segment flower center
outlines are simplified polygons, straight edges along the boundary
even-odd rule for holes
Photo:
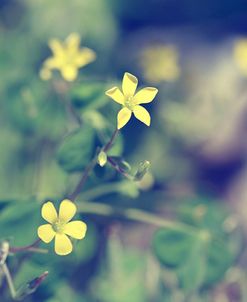
[[[135,105],[134,102],[134,97],[132,96],[130,96],[125,99],[125,103],[124,103],[126,107],[132,111],[133,111]]]
[[[67,224],[59,220],[57,220],[52,226],[53,230],[57,233],[62,234],[64,233],[65,225]]]

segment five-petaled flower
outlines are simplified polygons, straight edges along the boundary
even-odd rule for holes
[[[52,241],[55,236],[55,252],[59,255],[65,255],[70,254],[73,248],[72,244],[68,236],[77,239],[83,239],[86,233],[87,227],[85,223],[81,221],[70,221],[74,216],[76,212],[76,205],[68,199],[66,199],[61,202],[58,214],[52,202],[48,201],[42,206],[41,215],[50,224],[41,225],[38,229],[38,235],[40,239],[46,243],[48,243]]]
[[[146,87],[140,90],[135,94],[138,83],[138,79],[132,74],[125,72],[122,83],[122,92],[118,87],[114,87],[106,91],[106,95],[112,98],[116,102],[122,105],[123,107],[119,112],[117,118],[117,128],[120,129],[127,124],[130,119],[133,111],[135,117],[148,126],[150,126],[151,119],[150,115],[146,109],[139,104],[143,104],[152,102],[156,95],[159,90],[153,87]]]
[[[96,56],[94,51],[86,47],[80,48],[80,36],[76,33],[71,33],[64,42],[62,42],[56,39],[50,39],[49,45],[53,53],[53,56],[49,58],[44,61],[43,66],[40,72],[40,75],[43,80],[47,80],[51,78],[51,71],[55,69],[59,70],[65,80],[69,81],[73,81],[77,78],[78,70],[82,67],[90,63],[95,60]]]

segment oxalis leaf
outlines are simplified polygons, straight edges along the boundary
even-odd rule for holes
[[[94,141],[94,129],[87,125],[84,125],[83,127],[74,131],[66,137],[60,146],[57,152],[57,160],[59,164],[65,171],[70,172],[80,171],[85,168],[88,163],[92,157],[93,153]]]
[[[184,289],[185,291],[189,291],[200,286],[203,282],[205,277],[206,271],[206,258],[205,251],[207,243],[207,237],[200,236],[199,232],[194,234],[190,234],[183,230],[178,230],[164,229],[162,228],[157,231],[154,237],[153,243],[153,247],[155,254],[162,265],[168,268],[173,270],[176,274],[179,282],[180,287]]]
[[[193,224],[195,228],[195,232],[187,234],[186,230],[180,230],[162,229],[158,230],[154,236],[153,243],[153,249],[156,256],[162,265],[173,270],[176,274],[179,280],[180,287],[187,291],[211,285],[223,278],[226,271],[237,257],[240,244],[240,237],[238,228],[229,232],[222,227],[227,217],[226,211],[224,211],[225,215],[216,215],[220,208],[218,203],[215,207],[215,211],[212,210],[213,203],[208,204],[200,202],[200,207],[195,212],[198,217]],[[214,231],[208,221],[213,221],[216,231]],[[194,212],[190,205],[188,205],[190,209],[187,213],[193,214]],[[194,204],[198,208],[198,203]],[[186,219],[191,222],[195,221]],[[209,206],[210,211],[207,210]]]

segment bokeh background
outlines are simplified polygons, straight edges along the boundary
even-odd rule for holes
[[[39,72],[43,61],[51,54],[47,42],[52,38],[65,39],[71,32],[78,32],[82,38],[82,44],[95,50],[98,59],[80,71],[80,75],[70,92],[71,102],[84,120],[99,128],[100,123],[114,125],[118,106],[104,96],[104,91],[120,81],[125,70],[135,74],[142,85],[155,86],[160,90],[154,102],[146,106],[152,117],[151,128],[146,127],[133,118],[121,132],[117,150],[134,168],[142,159],[151,161],[151,169],[139,183],[131,183],[108,167],[96,168],[80,198],[81,204],[85,200],[101,202],[117,208],[139,208],[167,219],[188,224],[199,230],[207,230],[213,239],[207,242],[180,230],[158,229],[152,225],[125,220],[119,217],[81,214],[81,218],[89,224],[86,239],[76,244],[74,253],[66,257],[58,257],[51,248],[48,255],[24,253],[9,256],[8,263],[17,287],[48,270],[49,275],[36,292],[24,300],[39,302],[95,301],[104,302],[205,302],[247,302],[247,253],[246,246],[247,222],[247,63],[247,3],[243,0],[214,1],[130,0],[0,0],[0,239],[9,239],[12,246],[23,246],[35,241],[37,226],[41,223],[40,204],[46,200],[58,200],[72,190],[80,174],[67,167],[57,159],[57,150],[65,135],[77,128],[61,98],[63,94],[63,84],[58,74],[53,81],[45,82],[40,79]],[[0,289],[0,302],[11,301],[6,283],[2,277]],[[82,148],[94,145],[89,136]]]

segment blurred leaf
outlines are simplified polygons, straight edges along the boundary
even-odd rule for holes
[[[95,110],[89,110],[82,113],[83,122],[84,120],[85,122],[85,123],[89,124],[98,131],[101,131],[109,126],[109,124],[105,117],[99,112]]]
[[[117,137],[116,137],[112,146],[108,151],[108,153],[107,151],[108,156],[116,156],[118,157],[122,155],[124,147],[124,143],[123,136],[120,134],[122,133],[118,133]],[[109,139],[108,140],[109,142]]]
[[[179,281],[180,287],[187,291],[195,289],[201,286],[205,278],[206,268],[206,255],[207,242],[199,237],[198,235],[192,235],[183,230],[160,229],[156,233],[154,237],[153,244],[154,251],[157,257],[162,264],[167,267],[172,269],[177,275]]]
[[[176,230],[166,229],[159,229],[155,234],[153,240],[153,245],[154,251],[157,257],[163,265],[168,266],[166,267],[176,268],[182,265],[187,257],[191,254],[195,240],[196,239],[185,231],[181,230],[180,231]]]
[[[90,126],[84,125],[83,127],[74,131],[67,136],[62,143],[59,148],[57,154],[57,158],[58,162],[63,169],[68,172],[72,172],[79,171],[83,170],[89,162],[92,157],[93,153],[94,139],[94,130]]]
[[[55,290],[54,295],[53,297],[47,300],[47,302],[66,302],[70,301],[77,302],[88,302],[89,300],[80,293],[76,292],[68,283],[69,282],[63,282],[59,281],[61,282],[56,283],[56,286],[54,286]]]
[[[117,238],[113,235],[108,244],[107,255],[107,261],[106,265],[102,265],[100,273],[95,279],[93,283],[93,296],[103,302],[143,302],[147,301],[145,283],[145,275],[146,259],[144,255],[140,253],[126,249],[125,250]]]
[[[139,195],[139,191],[138,187],[134,182],[129,180],[126,180],[121,182],[120,181],[118,190],[121,194],[131,198],[137,198]]]
[[[198,288],[201,286],[205,278],[206,268],[206,262],[205,251],[207,247],[207,243],[197,239],[193,243],[191,250],[191,252],[188,256],[184,258],[184,262],[182,266],[178,268],[177,274],[179,279],[180,287],[185,291],[183,292],[188,292]]]
[[[70,92],[70,96],[72,101],[72,104],[76,107],[81,110],[81,108],[84,112],[87,110],[93,110],[97,109],[101,107],[108,101],[105,95],[106,88],[105,85],[106,84],[98,83],[85,82],[72,88]]]
[[[188,234],[185,230],[178,231],[166,229],[161,229],[156,232],[153,242],[153,248],[156,255],[160,262],[165,266],[173,269],[176,273],[179,279],[181,287],[187,290],[213,284],[222,278],[237,256],[241,245],[241,237],[238,229],[233,228],[230,233],[224,229],[224,223],[227,217],[227,211],[217,204],[203,200],[192,200],[191,202],[183,203],[178,212],[181,216],[180,219],[184,222],[192,224],[198,231],[195,236]],[[207,239],[203,234],[208,231],[211,237]]]
[[[33,78],[35,79],[18,82],[9,91],[7,97],[11,100],[4,106],[9,118],[13,124],[19,131],[25,134],[35,134],[39,137],[45,137],[57,140],[62,134],[65,129],[66,123],[65,109],[58,99],[56,94],[48,89],[49,87],[37,78]]]
[[[32,202],[25,202],[17,201],[12,203],[4,208],[0,213],[0,238],[10,238],[10,245],[21,246],[27,245],[31,243],[36,239],[37,235],[37,228],[39,224],[40,218],[40,205],[34,201]]]

